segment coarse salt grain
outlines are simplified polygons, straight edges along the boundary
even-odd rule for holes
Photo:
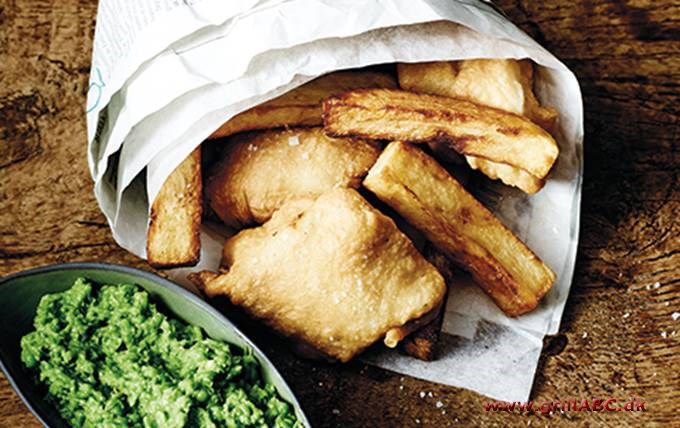
[[[674,321],[678,320],[679,318],[680,320],[680,312],[673,312],[671,316]]]
[[[587,332],[584,332],[582,336],[582,338],[587,338],[588,334]]]
[[[419,394],[420,398],[424,398],[426,395],[427,394],[423,391],[422,390]]]
[[[437,401],[435,405],[437,407],[435,408],[440,408],[444,406],[444,405],[441,401]]]
[[[290,136],[288,139],[288,145],[291,146],[296,146],[300,145],[300,141],[298,135],[293,135],[295,136]]]

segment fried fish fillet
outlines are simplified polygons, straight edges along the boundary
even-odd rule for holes
[[[493,162],[486,159],[474,156],[464,156],[470,168],[478,170],[491,179],[500,179],[504,184],[516,187],[528,194],[533,194],[542,189],[545,184],[546,178],[537,178],[524,170],[504,163]]]
[[[321,104],[322,100],[330,96],[352,89],[372,87],[397,88],[396,80],[391,75],[384,73],[360,71],[347,71],[327,74],[288,92],[279,97],[257,106],[237,115],[225,123],[211,135],[209,139],[222,138],[239,132],[290,126],[318,126],[322,124],[322,115]]]
[[[460,61],[401,64],[397,66],[400,87],[410,91],[463,99],[527,117],[536,124],[549,131],[553,128],[557,115],[556,110],[550,107],[541,107],[533,92],[533,65],[530,60],[498,59],[478,59]],[[466,156],[466,160],[471,167],[479,170],[492,179],[499,179],[505,184],[517,187],[530,195],[543,188],[544,180],[535,177],[525,171],[508,164],[494,162],[477,156]]]
[[[163,184],[151,207],[150,222],[147,233],[147,258],[150,265],[159,268],[165,268],[196,265],[200,256],[200,233],[202,206],[201,151],[200,146],[192,152],[170,175]]]
[[[478,157],[495,162],[507,164],[523,170],[539,179],[545,178],[558,155],[558,146],[548,132],[524,117],[464,100],[389,89],[361,89],[347,92],[324,101],[324,126],[327,133],[332,136],[356,137],[425,143],[433,141],[446,142],[461,154]]]
[[[440,306],[446,289],[440,273],[420,255],[408,238],[399,231],[392,220],[371,206],[354,189],[334,189],[324,194],[301,210],[299,204],[286,205],[276,212],[270,221],[259,227],[242,231],[225,244],[223,255],[227,273],[217,274],[205,272],[193,277],[208,296],[226,295],[231,301],[285,336],[313,347],[333,359],[345,362],[382,337],[388,345],[394,346],[393,340],[401,335],[401,327],[428,315]]]
[[[476,282],[508,316],[517,316],[532,310],[553,284],[555,275],[537,256],[468,192],[433,159],[414,146],[401,142],[394,142],[389,144],[363,182],[365,186],[417,228],[452,261],[471,273]]]
[[[213,174],[207,180],[206,193],[210,206],[227,225],[238,228],[245,225],[260,224],[269,219],[273,213],[285,203],[293,200],[314,199],[322,193],[336,187],[359,187],[363,178],[380,153],[380,146],[376,143],[341,138],[337,139],[326,136],[321,127],[273,130],[236,136],[226,144],[223,159],[217,164]]]

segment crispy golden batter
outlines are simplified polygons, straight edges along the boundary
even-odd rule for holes
[[[326,132],[330,135],[406,141],[417,143],[424,143],[432,141],[444,141],[460,153],[514,166],[540,179],[546,176],[558,155],[558,147],[553,138],[544,130],[524,117],[459,99],[388,89],[363,89],[351,91],[324,101],[324,124]]]
[[[239,132],[290,126],[318,126],[322,124],[322,118],[321,101],[330,96],[352,89],[373,87],[396,88],[396,80],[388,74],[373,72],[349,72],[336,72],[325,75],[269,101],[237,115],[225,123],[208,138],[212,139],[225,137]]]
[[[202,204],[201,199],[202,186],[201,173],[201,147],[192,152],[170,175],[163,184],[151,207],[150,222],[147,233],[147,258],[150,265],[159,268],[165,268],[194,265],[198,262],[200,255],[200,233]]]
[[[219,275],[206,273],[194,277],[208,296],[226,295],[230,300],[287,337],[311,346],[333,359],[347,361],[380,338],[394,337],[393,331],[429,313],[440,305],[445,293],[444,280],[434,267],[421,256],[410,241],[396,227],[393,221],[368,204],[354,189],[334,189],[322,195],[301,211],[299,206],[284,205],[264,226],[242,231],[226,243],[223,255],[227,272]]]
[[[292,200],[313,199],[326,191],[336,187],[360,187],[362,179],[378,157],[381,148],[374,142],[326,137],[321,128],[295,128],[288,130],[275,130],[237,136],[227,143],[222,161],[218,163],[212,176],[207,180],[206,193],[210,206],[225,223],[233,227],[263,223],[283,204]]]
[[[470,194],[433,159],[417,148],[402,142],[392,142],[384,151],[364,181],[364,185],[411,223],[424,233],[429,240],[462,268],[470,272],[475,280],[507,315],[516,316],[532,310],[553,284],[555,275],[537,256]]]
[[[493,162],[483,158],[472,156],[464,156],[471,168],[477,169],[491,179],[500,179],[504,184],[516,187],[528,194],[534,194],[543,188],[546,179],[540,179],[535,177],[526,171],[504,163]]]
[[[540,190],[545,185],[545,179],[538,179],[525,171],[507,164],[492,162],[485,159],[473,156],[464,156],[459,154],[446,143],[436,142],[430,142],[428,146],[434,157],[444,165],[451,167],[455,165],[462,165],[467,164],[473,169],[478,169],[491,179],[500,179],[507,185],[515,186],[527,193],[532,194]]]
[[[556,110],[550,107],[541,107],[533,93],[533,64],[529,60],[497,59],[480,59],[474,60],[409,64],[398,64],[399,85],[404,89],[416,92],[459,98],[525,116],[548,131],[552,129],[557,116]],[[499,179],[505,184],[517,187],[530,195],[543,188],[544,180],[535,177],[525,171],[505,163],[497,163],[480,157],[466,156],[466,160],[473,169],[478,169],[492,179]]]

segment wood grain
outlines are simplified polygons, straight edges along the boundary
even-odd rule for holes
[[[542,2],[505,0],[497,2],[510,18],[570,66],[581,80],[586,114],[585,170],[581,236],[576,273],[560,334],[546,339],[532,395],[534,402],[568,396],[584,397],[613,396],[623,400],[635,395],[646,400],[648,412],[579,413],[568,412],[542,416],[484,412],[482,405],[486,398],[468,391],[432,384],[356,363],[341,367],[298,360],[274,344],[264,344],[298,395],[315,426],[426,426],[487,425],[503,426],[552,425],[670,426],[678,423],[680,394],[680,322],[671,317],[680,307],[680,152],[678,115],[680,106],[680,4],[675,0],[645,1],[565,1]],[[149,269],[145,263],[116,246],[94,199],[86,161],[86,136],[83,109],[87,86],[96,1],[69,0],[5,0],[0,7],[0,275],[54,262],[92,260],[122,263]],[[0,381],[0,427],[39,426],[2,377]]]

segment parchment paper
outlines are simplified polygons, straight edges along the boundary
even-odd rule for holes
[[[536,311],[515,319],[508,318],[465,276],[451,288],[446,311],[442,352],[438,361],[425,363],[390,351],[369,353],[362,358],[379,366],[432,381],[472,389],[491,398],[521,402],[528,398],[545,334],[556,334],[572,280],[578,234],[582,169],[583,116],[580,92],[576,78],[563,64],[486,3],[473,0],[242,0],[225,2],[220,0],[99,0],[87,110],[89,164],[95,183],[95,195],[119,245],[144,258],[149,206],[167,176],[187,154],[230,117],[330,71],[384,63],[476,58],[532,58],[538,65],[536,91],[542,103],[556,107],[560,113],[556,137],[562,153],[544,189],[532,196],[488,180],[472,191],[557,273],[557,282]],[[196,268],[172,270],[171,276],[184,285],[188,271],[217,268],[223,239],[204,229],[201,262]]]

